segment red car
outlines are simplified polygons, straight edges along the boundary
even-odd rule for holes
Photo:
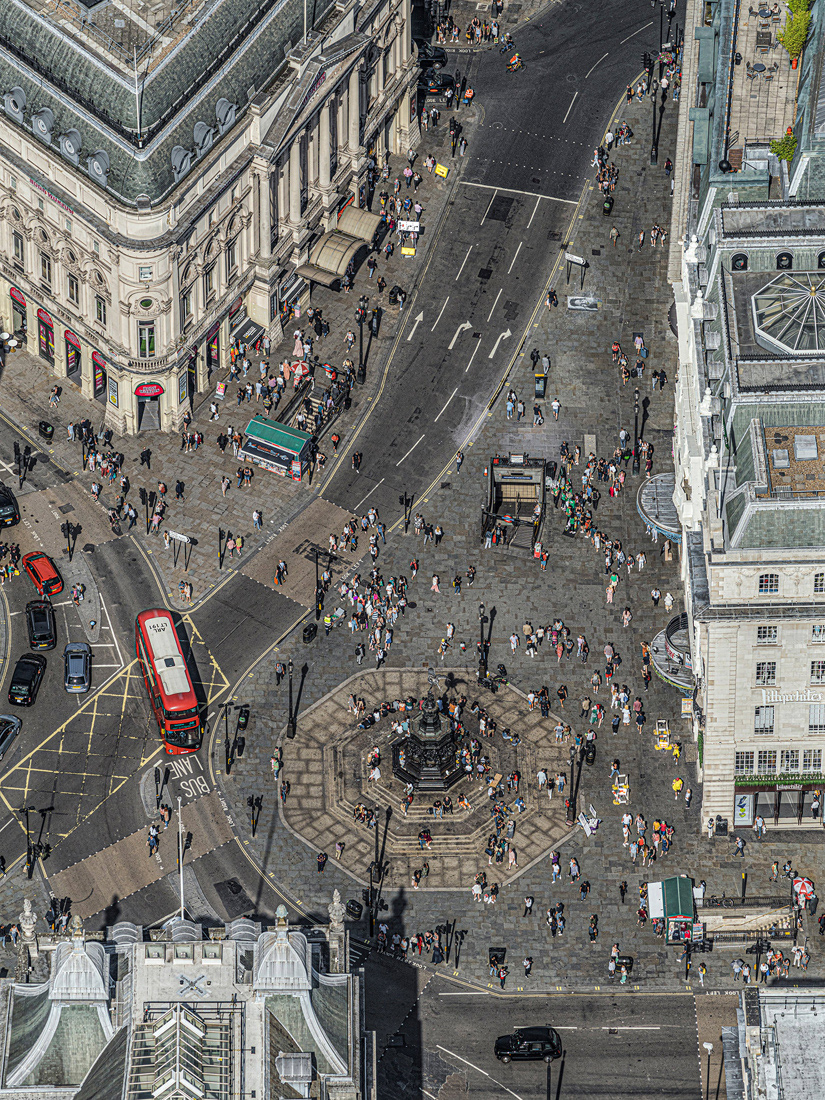
[[[61,592],[64,586],[63,581],[53,561],[44,552],[34,552],[24,555],[22,561],[23,566],[41,596],[50,596]]]

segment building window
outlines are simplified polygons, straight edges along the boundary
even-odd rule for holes
[[[778,638],[778,627],[775,625],[762,625],[757,627],[757,644],[772,644],[777,642]]]
[[[733,271],[746,271],[748,268],[748,258],[747,254],[739,253],[733,256],[731,260],[731,267]]]
[[[774,732],[774,706],[755,707],[754,724],[754,732],[757,734],[766,734]]]
[[[185,327],[192,317],[192,312],[191,289],[184,289],[181,295],[180,303],[181,321],[181,326]]]
[[[825,624],[813,624],[811,630],[811,643],[820,643],[825,642]]]
[[[207,302],[211,299],[215,292],[215,266],[214,264],[204,272],[203,279],[204,301]]]
[[[794,773],[798,772],[799,766],[799,751],[795,749],[782,749],[780,752],[780,773]]]
[[[97,240],[93,241],[93,249],[94,253],[99,255],[100,251],[100,247],[99,243]]]
[[[776,750],[759,750],[757,758],[757,771],[759,775],[775,773],[776,769],[777,755]]]
[[[758,662],[756,666],[756,683],[761,686],[774,685],[776,682],[776,662]]]
[[[38,210],[42,212],[44,211],[44,202],[43,198],[38,196],[37,201]]]
[[[810,704],[809,709],[809,732],[814,733],[825,733],[825,705],[821,704]]]
[[[825,593],[825,572],[819,572],[814,575],[814,593],[818,594]]]
[[[228,243],[226,249],[226,258],[227,280],[230,280],[236,272],[237,268],[237,238]]]
[[[41,279],[44,283],[51,284],[52,276],[52,267],[51,258],[45,253],[40,253],[40,271]]]
[[[105,300],[101,296],[96,296],[95,300],[96,314],[96,318],[99,323],[106,326],[107,318],[107,309]]]
[[[779,593],[779,575],[771,573],[768,574],[763,574],[759,576],[758,588],[759,594]]]
[[[822,749],[805,749],[803,752],[803,772],[820,772],[822,769]]]
[[[787,252],[782,252],[776,255],[776,266],[777,270],[791,270],[793,267],[793,257],[791,253]]]
[[[155,322],[141,322],[138,326],[138,336],[139,356],[142,358],[150,358],[154,357],[156,353],[155,346]]]
[[[17,179],[14,175],[10,175],[9,182],[10,190],[15,191],[17,190]]]
[[[70,234],[72,231],[72,220],[69,218],[65,218],[65,231]]]
[[[79,283],[77,278],[73,274],[68,274],[67,281],[67,286],[68,298],[73,304],[78,305],[79,303]]]
[[[22,270],[24,266],[24,238],[18,231],[13,231],[13,253],[15,264]]]
[[[735,752],[735,775],[743,775],[752,774],[754,770],[754,757],[755,755],[753,751]]]
[[[816,660],[811,662],[811,683],[816,684],[821,684],[825,683],[825,660]]]

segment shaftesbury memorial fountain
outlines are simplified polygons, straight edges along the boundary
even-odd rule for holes
[[[453,786],[465,774],[459,756],[460,735],[452,730],[452,721],[446,718],[446,732],[442,727],[442,718],[433,693],[433,686],[438,684],[438,678],[430,668],[428,676],[429,688],[427,696],[423,703],[417,726],[392,744],[394,775],[405,783],[410,783],[417,792],[443,792]]]

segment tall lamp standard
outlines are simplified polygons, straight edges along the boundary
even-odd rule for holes
[[[293,740],[296,735],[296,717],[293,706],[293,679],[294,665],[291,658],[287,662],[289,695],[288,737]]]
[[[478,612],[480,632],[479,651],[479,664],[478,677],[480,681],[486,679],[488,670],[484,631],[484,624],[489,621],[487,616],[485,616],[485,605],[481,602]]]
[[[706,1084],[706,1100],[708,1100],[709,1095],[710,1073],[710,1059],[714,1048],[712,1042],[704,1042],[703,1046],[707,1052]]]
[[[366,318],[366,308],[368,300],[363,294],[359,301],[359,306],[355,312],[355,319],[359,329],[359,359],[356,376],[356,379],[359,384],[364,384],[366,377],[366,372],[364,360],[363,339],[363,328]]]
[[[638,475],[640,471],[639,440],[639,390],[637,386],[634,391],[634,441],[632,471],[633,475]]]

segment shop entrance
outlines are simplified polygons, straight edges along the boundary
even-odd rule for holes
[[[160,430],[160,401],[159,397],[138,397],[138,431],[156,430]]]
[[[214,329],[209,333],[206,339],[206,363],[207,383],[215,371],[219,370],[219,356],[220,326],[216,325]]]
[[[38,321],[38,345],[40,357],[47,361],[50,365],[54,365],[55,356],[54,339],[54,331],[53,322],[49,314],[44,309],[38,309],[37,313]]]
[[[11,287],[10,294],[12,301],[13,317],[12,321],[13,329],[13,335],[24,343],[26,342],[27,332],[27,315],[26,300],[22,293],[15,287]]]
[[[78,385],[80,385],[81,377],[81,354],[79,338],[69,330],[65,330],[65,343],[66,377]]]

